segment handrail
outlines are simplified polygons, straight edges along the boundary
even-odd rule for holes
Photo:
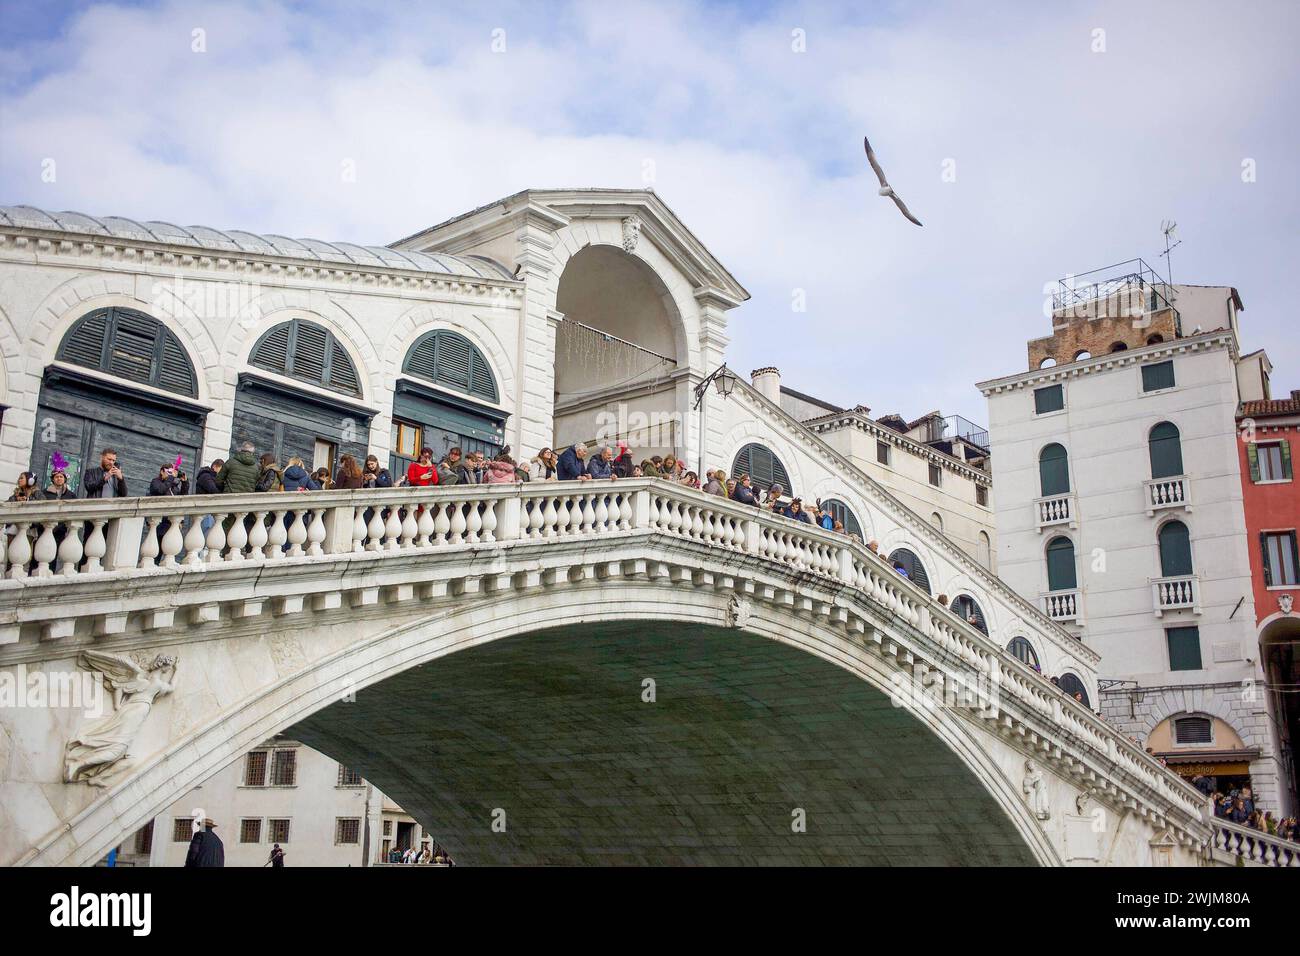
[[[1219,817],[1213,817],[1212,824],[1214,835],[1213,848],[1257,863],[1282,867],[1300,867],[1300,843],[1289,841],[1263,831],[1253,829]]]
[[[208,569],[328,557],[352,559],[360,552],[376,557],[498,542],[515,543],[634,531],[691,539],[713,547],[749,553],[865,592],[921,634],[944,645],[976,669],[987,672],[993,659],[1023,702],[1134,771],[1139,770],[1168,797],[1181,799],[1185,809],[1203,810],[1199,793],[1082,705],[1053,689],[994,639],[954,614],[913,582],[897,574],[886,558],[847,536],[661,479],[633,479],[166,497],[0,505],[0,552],[12,576],[0,584],[0,609],[6,593],[28,586],[77,589],[85,577],[204,573]],[[120,566],[101,566],[109,547],[104,526],[117,521]],[[43,564],[44,576],[33,580],[26,569],[31,562]],[[27,531],[42,526],[34,548]],[[64,528],[63,542],[54,550],[55,531]],[[206,532],[195,518],[214,518]],[[83,549],[81,527],[91,529]],[[84,556],[88,570],[77,570]]]

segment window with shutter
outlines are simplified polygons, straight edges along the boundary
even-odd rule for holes
[[[1066,695],[1072,698],[1079,695],[1084,706],[1090,706],[1089,697],[1086,687],[1076,675],[1065,673],[1058,678],[1057,685]]]
[[[1297,575],[1300,564],[1300,554],[1297,550],[1297,536],[1295,530],[1284,532],[1264,532],[1260,534],[1265,583],[1266,587],[1293,586],[1300,582]]]
[[[1039,663],[1037,655],[1028,639],[1019,636],[1012,639],[1006,648],[1009,652],[1023,663],[1035,668]]]
[[[409,350],[403,366],[403,373],[458,391],[493,402],[499,401],[497,386],[490,366],[480,350],[465,337],[449,330],[436,330],[422,336]]]
[[[1057,537],[1048,544],[1046,552],[1047,559],[1048,585],[1050,591],[1074,590],[1077,586],[1077,577],[1074,545],[1068,538]]]
[[[1142,375],[1143,391],[1148,392],[1175,387],[1174,365],[1172,361],[1158,363],[1142,366]]]
[[[930,594],[930,585],[927,572],[919,558],[910,549],[896,549],[889,557],[889,561],[899,572]]]
[[[1161,527],[1158,535],[1161,570],[1162,576],[1167,577],[1192,575],[1193,571],[1189,534],[1186,525],[1179,521],[1170,521]]]
[[[954,614],[987,635],[988,631],[986,621],[981,608],[975,600],[968,595],[960,595],[953,601],[951,606]]]
[[[833,520],[842,523],[846,533],[853,534],[863,537],[861,527],[856,517],[845,503],[837,499],[825,499],[822,504],[823,511],[829,512]]]
[[[1210,718],[1198,716],[1180,718],[1174,721],[1175,744],[1207,744],[1212,743],[1212,722]]]
[[[197,380],[186,351],[175,335],[158,321],[143,313],[131,309],[109,308],[90,313],[78,320],[64,337],[57,354],[59,360],[106,373],[126,381],[151,386],[193,398],[197,396]]]
[[[1183,474],[1183,462],[1181,452],[1180,434],[1178,428],[1170,422],[1161,422],[1152,429],[1149,438],[1149,453],[1151,468],[1151,478],[1156,479],[1178,476]]]
[[[1199,670],[1202,666],[1202,662],[1199,638],[1199,628],[1195,626],[1172,627],[1166,630],[1167,643],[1171,670]]]
[[[756,489],[766,490],[773,484],[780,484],[788,497],[793,491],[788,473],[779,459],[767,448],[759,444],[752,443],[744,446],[737,455],[733,463],[732,475],[738,478],[741,474],[749,474]]]
[[[340,393],[359,397],[362,393],[356,368],[346,350],[329,330],[310,322],[296,318],[280,324],[263,334],[252,350],[249,363],[253,366]]]
[[[1064,409],[1063,386],[1058,384],[1036,389],[1034,392],[1035,408],[1035,414],[1043,414]]]
[[[1045,447],[1040,454],[1040,487],[1042,497],[1065,494],[1070,491],[1070,485],[1068,467],[1068,454],[1065,448],[1057,442]]]

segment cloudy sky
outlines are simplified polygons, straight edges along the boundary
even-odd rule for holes
[[[973,382],[1026,368],[1025,340],[1049,332],[1043,294],[1059,277],[1139,256],[1163,268],[1161,220],[1177,219],[1182,245],[1173,253],[1175,281],[1235,285],[1244,299],[1244,347],[1267,347],[1275,363],[1275,394],[1300,386],[1300,325],[1287,301],[1297,262],[1300,3],[1288,2],[869,3],[547,2],[81,3],[0,1],[0,203],[381,244],[528,186],[653,187],[753,294],[732,316],[729,360],[737,370],[779,364],[786,384],[837,402],[913,416],[937,407],[984,422],[986,410]],[[881,197],[861,151],[868,133],[891,181],[926,227],[911,226]],[[42,181],[45,160],[55,159],[56,181]],[[801,289],[807,312],[792,311]]]

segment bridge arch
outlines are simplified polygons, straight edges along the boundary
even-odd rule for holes
[[[902,671],[893,660],[871,655],[833,626],[773,609],[755,610],[742,629],[726,626],[735,606],[724,591],[670,588],[651,579],[614,594],[595,585],[543,589],[530,600],[481,599],[435,614],[425,613],[308,663],[202,723],[105,793],[21,862],[86,866],[220,769],[271,736],[289,728],[304,741],[360,770],[400,801],[410,799],[398,764],[348,746],[356,724],[330,719],[334,707],[361,707],[390,680],[399,692],[422,674],[435,681],[441,667],[480,687],[493,665],[563,651],[571,661],[595,644],[597,622],[623,622],[615,651],[622,652],[656,634],[669,654],[636,660],[622,675],[638,678],[628,686],[615,685],[640,707],[673,706],[677,676],[661,669],[658,704],[640,703],[641,678],[671,663],[671,656],[691,644],[721,650],[737,669],[717,707],[739,709],[743,718],[730,726],[741,729],[757,713],[787,708],[783,720],[799,720],[795,689],[811,674],[875,716],[891,714],[887,737],[910,751],[919,747],[954,786],[948,791],[921,780],[884,777],[883,784],[899,792],[915,787],[918,811],[898,814],[898,821],[876,833],[862,823],[862,862],[968,862],[1061,864],[1058,853],[1008,776],[1016,767],[985,748],[954,709],[890,700]],[[791,809],[810,808],[812,828],[825,823],[827,793],[806,795],[802,778],[776,790],[767,805],[784,807],[782,824],[788,832]],[[788,699],[773,699],[742,689],[754,668],[786,667],[794,678]],[[537,694],[544,699],[578,678],[560,668],[535,673]],[[493,809],[445,794],[439,810],[455,820]],[[947,827],[923,796],[967,809],[970,819]],[[896,758],[870,750],[869,724],[860,723],[861,737],[844,740],[846,748],[860,748],[865,767],[874,752],[881,761]],[[885,812],[880,798],[852,808],[868,816]],[[188,650],[190,667],[205,667],[201,643]],[[795,743],[801,748],[816,738],[814,719]],[[468,734],[471,741],[493,732],[490,721]],[[456,853],[457,834],[443,841],[466,863],[474,854]],[[529,832],[527,813],[515,822],[521,836]],[[952,841],[952,859],[945,859],[940,841]],[[851,830],[853,813],[833,821]],[[494,715],[518,702],[497,700]],[[730,862],[702,853],[696,862]],[[969,822],[971,843],[957,835]]]

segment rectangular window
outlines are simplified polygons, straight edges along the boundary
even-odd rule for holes
[[[1268,587],[1297,585],[1300,581],[1297,577],[1297,569],[1300,564],[1300,555],[1297,551],[1297,535],[1295,530],[1283,532],[1265,532],[1261,534],[1261,541],[1265,582]]]
[[[240,837],[239,842],[242,844],[255,844],[261,842],[261,833],[262,821],[259,819],[244,819],[240,821]]]
[[[1148,392],[1171,388],[1175,386],[1174,366],[1172,360],[1160,363],[1144,365],[1142,369],[1143,392]]]
[[[391,819],[383,821],[383,836],[387,837],[392,835],[392,827],[393,821]]]
[[[1064,406],[1063,385],[1058,384],[1041,388],[1035,389],[1034,393],[1035,407],[1035,414],[1042,414],[1062,410]]]
[[[988,487],[981,485],[976,485],[976,501],[978,505],[986,507],[988,506]]]
[[[261,787],[266,785],[267,751],[251,751],[246,757],[244,780],[244,786],[253,787]]]
[[[139,855],[150,855],[152,848],[152,843],[154,827],[154,821],[152,820],[136,833],[135,840],[135,853]]]
[[[328,469],[330,474],[334,475],[337,446],[333,443],[321,438],[316,438],[314,443],[313,456],[313,471],[318,470],[323,467]]]
[[[934,486],[940,486],[941,482],[942,474],[940,466],[932,463],[929,466],[929,483]]]
[[[394,419],[393,424],[392,450],[396,455],[407,458],[414,459],[418,458],[421,445],[421,430],[420,426],[400,420]]]
[[[883,441],[877,440],[876,447],[876,455],[878,463],[885,465],[890,465],[890,448],[889,444]]]
[[[290,834],[290,820],[286,818],[274,818],[268,820],[268,834],[269,842],[283,844],[289,843]]]
[[[1289,441],[1251,443],[1247,447],[1251,476],[1253,482],[1287,480],[1292,478],[1292,465]]]
[[[360,773],[344,766],[340,763],[339,768],[338,781],[337,786],[342,787],[358,787],[363,785],[363,781]]]
[[[1202,661],[1198,626],[1185,626],[1166,629],[1170,667],[1174,671],[1202,669]]]
[[[276,750],[273,757],[272,768],[272,785],[279,787],[289,787],[296,786],[296,750]]]
[[[336,818],[336,830],[335,845],[354,845],[359,843],[360,818]]]
[[[172,841],[178,843],[190,843],[194,833],[192,818],[187,817],[174,818],[174,825]]]

